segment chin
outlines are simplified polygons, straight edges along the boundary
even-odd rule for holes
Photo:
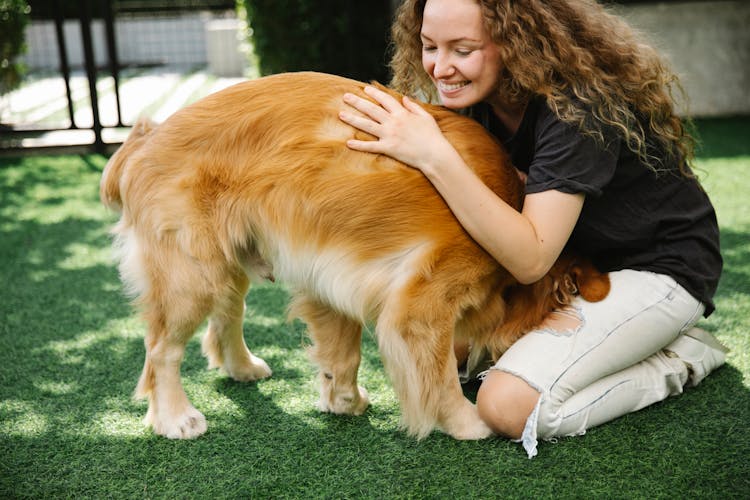
[[[468,99],[464,98],[446,98],[441,95],[441,103],[443,107],[453,110],[458,110],[462,109],[467,108],[479,102],[479,100]]]
[[[464,89],[459,95],[451,96],[446,96],[441,92],[438,94],[443,107],[453,110],[457,110],[464,109],[477,104],[483,100],[482,96],[478,95],[474,92],[469,92],[468,88]]]

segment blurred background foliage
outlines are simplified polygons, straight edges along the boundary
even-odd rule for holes
[[[349,0],[237,0],[238,8],[245,11],[250,30],[250,34],[261,75],[290,71],[310,70],[336,74],[366,81],[375,79],[384,83],[388,81],[387,58],[387,49],[391,16],[391,0],[373,0],[365,2],[356,2]]]
[[[17,57],[25,51],[24,31],[29,19],[30,7],[25,0],[0,0],[0,95],[3,95],[19,85],[24,72],[24,66],[17,61]]]

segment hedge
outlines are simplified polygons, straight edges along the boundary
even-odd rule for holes
[[[260,71],[262,75],[291,71],[310,70],[336,74],[366,81],[377,80],[385,83],[389,80],[387,66],[387,50],[391,2],[387,0],[369,0],[365,2],[356,2],[348,0],[238,0],[238,6],[245,9],[251,32],[251,39],[258,62]]]

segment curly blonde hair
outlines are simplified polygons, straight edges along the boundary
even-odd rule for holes
[[[666,65],[657,52],[639,39],[633,29],[621,18],[610,13],[594,0],[476,0],[482,10],[487,31],[500,50],[502,66],[497,92],[511,105],[524,103],[535,96],[543,96],[552,110],[560,119],[577,125],[584,132],[603,142],[603,127],[612,127],[619,132],[627,145],[643,162],[655,171],[665,169],[676,157],[683,175],[691,175],[688,167],[693,157],[694,141],[674,108],[674,90],[684,94],[676,76]],[[392,29],[393,54],[390,65],[393,76],[390,86],[404,93],[436,98],[435,87],[422,67],[420,34],[425,0],[404,0],[398,9]]]

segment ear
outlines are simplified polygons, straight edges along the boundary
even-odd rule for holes
[[[584,264],[578,263],[571,267],[571,272],[577,285],[580,294],[582,298],[589,302],[597,302],[603,300],[609,293],[611,286],[610,280],[608,274],[599,272],[592,264],[588,262]]]

